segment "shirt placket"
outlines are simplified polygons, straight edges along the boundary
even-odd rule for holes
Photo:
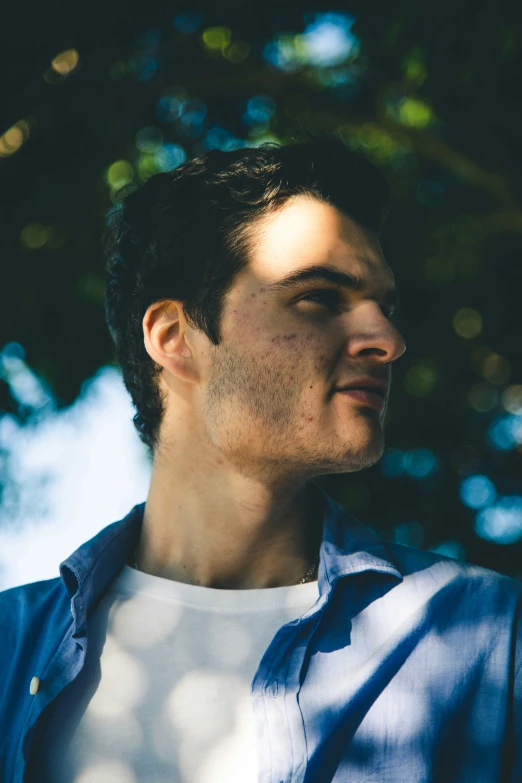
[[[44,710],[75,677],[82,668],[85,657],[85,640],[77,641],[69,631],[46,670],[33,697],[33,701],[30,707],[17,754],[13,783],[25,783],[37,724],[41,718]]]
[[[323,612],[318,611],[313,615],[290,623],[279,630],[262,659],[252,684],[253,707],[257,733],[258,751],[258,783],[302,783],[305,777],[307,758],[303,718],[298,702],[301,670],[310,641]]]

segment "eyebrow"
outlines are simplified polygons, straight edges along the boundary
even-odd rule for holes
[[[274,283],[267,285],[264,289],[274,292],[284,292],[298,287],[305,283],[311,284],[328,282],[338,287],[360,292],[366,288],[365,283],[359,276],[340,270],[334,266],[326,265],[313,265],[292,273]],[[399,291],[394,287],[386,290],[383,302],[397,310],[399,303]]]

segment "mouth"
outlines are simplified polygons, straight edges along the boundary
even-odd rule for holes
[[[366,406],[371,407],[377,410],[383,410],[386,403],[386,395],[375,389],[355,388],[347,388],[345,389],[337,390],[337,394],[350,398]]]

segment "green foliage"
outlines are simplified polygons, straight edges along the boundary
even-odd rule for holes
[[[351,147],[365,151],[386,173],[396,198],[382,244],[401,291],[401,309],[396,322],[408,342],[408,351],[397,364],[387,425],[388,460],[358,475],[328,477],[321,482],[375,529],[404,543],[434,547],[509,574],[521,576],[522,542],[492,543],[475,532],[478,511],[462,500],[462,481],[476,473],[490,477],[500,497],[521,496],[522,437],[514,429],[521,413],[522,323],[520,316],[522,213],[520,199],[521,75],[520,13],[514,5],[490,0],[473,9],[461,0],[424,4],[353,1],[348,10],[316,18],[314,12],[285,8],[257,11],[231,4],[219,10],[172,14],[169,4],[148,4],[147,13],[122,16],[116,7],[89,5],[89,19],[68,19],[46,7],[46,17],[8,27],[20,40],[9,45],[10,113],[0,131],[3,273],[0,346],[15,341],[25,347],[28,364],[46,379],[61,406],[73,401],[85,379],[114,357],[102,309],[104,272],[99,242],[107,212],[124,186],[141,181],[211,147],[232,148],[273,139],[286,142],[302,129],[338,131]],[[14,407],[4,388],[3,411]]]

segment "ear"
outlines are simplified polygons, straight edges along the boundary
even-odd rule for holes
[[[181,380],[191,382],[198,382],[199,374],[194,362],[195,352],[191,346],[192,341],[191,337],[192,331],[186,319],[181,302],[169,300],[165,300],[150,305],[145,314],[142,322],[145,348],[152,359],[167,371]]]

